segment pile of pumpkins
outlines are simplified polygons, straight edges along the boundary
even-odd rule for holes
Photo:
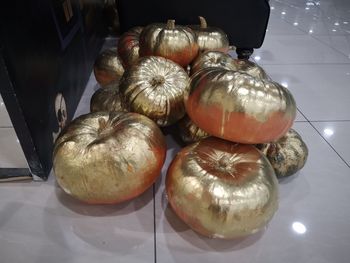
[[[166,191],[170,205],[176,214],[194,230],[206,236],[226,239],[239,237],[254,233],[264,227],[271,219],[278,207],[278,178],[292,175],[304,166],[308,152],[307,147],[297,132],[291,129],[296,115],[296,104],[290,91],[272,80],[260,66],[247,60],[233,59],[228,53],[230,47],[226,34],[218,28],[208,27],[204,18],[200,17],[200,26],[176,26],[174,20],[132,29],[121,36],[116,47],[103,51],[95,61],[94,74],[101,87],[91,98],[91,113],[78,117],[64,129],[55,143],[54,154],[54,171],[59,184],[65,192],[82,201],[91,204],[115,204],[137,197],[152,185],[160,175],[166,156],[167,147],[161,127],[170,126],[177,130],[187,146],[177,153],[169,167],[166,178]]]

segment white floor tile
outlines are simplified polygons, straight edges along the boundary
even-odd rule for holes
[[[340,35],[336,36],[328,35],[315,35],[314,38],[328,45],[337,50],[345,55],[345,56],[350,57],[350,34],[348,35]]]
[[[12,128],[0,128],[0,168],[27,168],[28,166],[26,159],[25,159],[23,151],[18,141],[17,136],[14,129]]]
[[[350,121],[347,122],[318,122],[312,123],[322,135],[332,146],[340,155],[350,166],[350,150],[349,145],[350,147]]]
[[[280,202],[279,209],[266,230],[261,233],[242,239],[229,241],[208,239],[195,233],[182,223],[167,205],[163,182],[156,193],[156,204],[157,248],[158,262],[223,262],[230,260],[244,263],[261,262],[322,262],[345,263],[350,256],[350,229],[348,225],[348,219],[350,215],[350,184],[349,169],[337,155],[308,123],[297,123],[293,126],[301,135],[309,147],[310,154],[306,166],[296,175],[291,178],[280,181]],[[304,226],[305,233],[299,230]]]
[[[13,126],[8,113],[5,105],[1,96],[0,94],[0,128],[3,127],[11,127]]]
[[[270,17],[267,29],[267,34],[270,35],[305,35],[306,33],[294,26],[280,19],[281,18],[273,14],[271,14]]]
[[[0,198],[0,245],[1,262],[31,263],[46,262],[58,263],[65,262],[83,263],[138,262],[154,262],[154,235],[152,189],[133,201],[121,205],[99,206],[93,206],[85,205],[71,198],[62,192],[55,183],[54,177],[50,177],[49,182],[41,183],[7,183],[1,185]]]
[[[327,65],[264,65],[264,68],[273,79],[278,82],[288,86],[292,93],[297,103],[298,107],[308,120],[314,121],[323,120],[350,120],[350,91],[349,87],[350,79],[350,65],[342,65],[331,64]]]
[[[253,56],[258,56],[262,59],[258,62],[263,65],[272,64],[285,64],[326,63],[350,63],[350,59],[346,56],[313,38],[308,35],[271,35],[267,34],[263,46],[259,49],[255,50]]]

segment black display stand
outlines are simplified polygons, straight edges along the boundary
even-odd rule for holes
[[[28,163],[29,169],[9,169],[5,167],[0,167],[0,177],[13,177],[31,174],[36,179],[46,179],[52,167],[52,153],[54,140],[63,127],[71,120],[91,72],[94,60],[102,45],[106,32],[103,16],[103,1],[53,0],[34,0],[30,1],[12,0],[2,3],[0,14],[0,91]]]

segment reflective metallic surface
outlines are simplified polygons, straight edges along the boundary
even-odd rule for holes
[[[109,48],[111,49],[107,49],[100,53],[95,62],[94,67],[94,71],[95,77],[98,83],[102,86],[104,86],[112,82],[120,79],[124,72],[124,68],[122,64],[120,57],[119,59],[117,48]]]
[[[90,102],[90,111],[93,112],[104,111],[108,112],[117,111],[122,111],[123,109],[121,103],[119,92],[119,82],[114,82],[102,88],[97,90],[93,95]]]
[[[55,144],[53,156],[53,167],[57,182],[66,193],[80,200],[90,204],[115,204],[133,198],[139,195],[152,185],[159,175],[165,159],[166,151],[166,145],[165,140],[160,130],[154,122],[144,116],[134,113],[125,113],[119,112],[107,113],[100,112],[80,116],[68,125],[57,140]]]
[[[283,136],[289,130],[292,125],[296,115],[296,104],[290,92],[279,84],[271,81],[257,79],[247,74],[241,73],[219,68],[205,68],[192,76],[190,84],[186,90],[185,95],[185,101],[186,111],[195,124],[210,134],[214,136],[236,142],[252,144],[271,142]]]
[[[140,56],[151,56],[151,55],[164,57],[169,59],[175,62],[184,67],[191,63],[193,59],[197,56],[199,48],[194,34],[190,28],[183,26],[175,25],[175,20],[169,20],[167,24],[152,24],[146,27],[142,32],[140,36]]]
[[[178,122],[179,133],[182,140],[186,143],[191,143],[199,141],[199,140],[207,137],[210,136],[210,135],[201,129],[196,125],[194,124],[190,118],[186,115],[183,119]]]
[[[132,67],[126,71],[120,83],[120,90],[122,102],[126,109],[130,111],[139,113],[147,116],[153,120],[160,126],[166,126],[174,123],[180,119],[185,115],[185,109],[183,100],[185,89],[189,82],[189,78],[185,70],[175,63],[167,59],[160,57],[143,57]]]
[[[213,50],[221,51],[224,52],[228,52],[229,48],[229,41],[227,36],[225,32],[219,28],[213,27],[208,27],[207,23],[204,17],[199,17],[200,23],[200,25],[195,25],[189,26],[194,32],[196,36],[197,41],[200,51]]]
[[[294,130],[290,129],[287,134],[275,142],[264,144],[256,146],[266,155],[275,171],[276,177],[285,177],[290,176],[294,174],[304,167],[308,156],[308,150],[307,146],[298,133]]]
[[[264,155],[253,146],[236,144],[213,137],[209,137],[187,147],[178,153],[168,169],[166,180],[166,190],[170,205],[178,216],[194,230],[203,235],[216,238],[235,238],[255,233],[266,225],[274,214],[278,206],[278,184],[272,167]]]
[[[266,72],[260,66],[253,62],[248,60],[233,59],[230,55],[219,51],[207,51],[197,57],[193,63],[192,62],[191,74],[193,74],[201,69],[209,67],[215,67],[222,68],[235,71],[239,71],[260,79],[270,79]]]
[[[236,71],[237,69],[236,65],[234,62],[233,58],[228,54],[218,51],[206,51],[198,56],[193,62],[191,68],[191,75],[204,68],[213,67],[223,68],[225,69],[232,70]]]
[[[119,55],[122,60],[124,67],[127,68],[136,63],[139,57],[139,41],[140,35],[143,29],[143,27],[134,27],[128,31],[123,34],[119,39],[118,44],[118,53]]]

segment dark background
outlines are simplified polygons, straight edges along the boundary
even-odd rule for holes
[[[55,0],[13,0],[2,3],[0,14],[0,91],[28,162],[32,174],[46,179],[51,169],[53,144],[53,133],[59,130],[55,109],[55,98],[58,93],[62,93],[67,106],[67,123],[73,116],[91,72],[94,60],[100,49],[107,31],[103,15],[103,1]]]

